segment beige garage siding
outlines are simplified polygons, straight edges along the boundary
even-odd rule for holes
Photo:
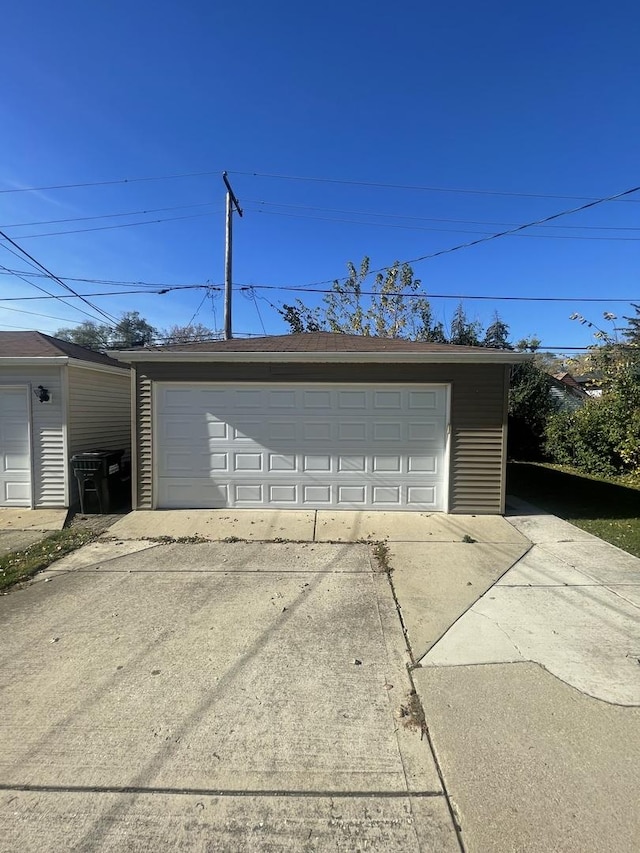
[[[32,418],[32,455],[34,492],[33,497],[34,508],[53,508],[65,506],[65,464],[63,420],[64,421],[61,371],[65,368],[55,367],[40,367],[36,368],[28,367],[3,369],[0,375],[0,384],[13,385],[29,385],[32,390],[42,384],[50,393],[50,402],[40,403],[34,394],[30,394]]]
[[[498,364],[474,365],[431,365],[403,364],[400,368],[393,364],[292,364],[272,365],[261,363],[218,364],[212,363],[137,363],[135,384],[137,401],[135,423],[137,454],[135,498],[139,509],[152,509],[153,491],[152,382],[156,381],[173,382],[213,382],[217,381],[250,382],[330,382],[335,384],[361,382],[452,383],[451,415],[450,511],[456,513],[501,513],[504,509],[504,482],[506,435],[506,394],[508,386],[509,367]]]
[[[69,455],[99,448],[110,450],[121,449],[125,450],[125,455],[129,457],[131,446],[131,393],[130,374],[128,370],[122,370],[117,373],[81,368],[69,365]]]

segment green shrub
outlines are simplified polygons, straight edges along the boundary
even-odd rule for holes
[[[608,408],[598,400],[589,401],[580,409],[570,412],[561,412],[551,416],[546,427],[545,442],[546,453],[557,463],[574,466],[588,473],[607,476],[614,476],[622,471],[624,463],[618,451],[618,441],[615,426],[609,416]]]

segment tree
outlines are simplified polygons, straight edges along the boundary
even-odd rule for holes
[[[60,329],[55,333],[56,337],[81,345],[93,350],[116,349],[123,349],[152,344],[157,334],[157,330],[141,317],[138,311],[123,312],[119,321],[113,326],[98,324],[92,321],[85,321],[77,327]]]
[[[640,347],[608,343],[602,346],[594,346],[590,352],[589,371],[598,375],[602,391],[602,397],[588,400],[582,408],[570,413],[559,413],[551,419],[546,432],[547,451],[555,461],[577,467],[589,473],[611,475],[640,471]]]
[[[624,314],[624,319],[628,321],[628,326],[622,333],[629,343],[633,344],[640,345],[640,304],[631,303],[636,313],[636,317],[629,317]]]
[[[540,339],[534,336],[520,339],[515,345],[515,349],[520,352],[530,352],[534,353],[539,349],[542,342]]]
[[[335,280],[330,291],[324,296],[322,305],[311,309],[298,298],[293,304],[284,304],[279,312],[294,333],[329,330],[335,332],[396,338],[405,337],[427,340],[438,340],[445,335],[441,324],[434,324],[428,299],[421,295],[421,281],[415,278],[410,265],[397,262],[384,272],[378,272],[371,286],[371,294],[366,292],[364,285],[370,273],[370,260],[365,256],[358,270],[351,261],[347,265],[348,275],[345,281]]]
[[[548,374],[533,361],[518,363],[512,368],[508,407],[509,416],[508,449],[509,457],[521,460],[534,460],[541,459],[546,426],[549,418],[558,408],[557,401],[550,394],[550,380]]]
[[[159,339],[162,344],[173,344],[203,340],[208,340],[213,338],[217,335],[215,331],[201,323],[192,323],[182,326],[178,325],[174,325],[160,332]]]
[[[513,346],[509,341],[509,326],[504,323],[496,310],[494,314],[493,320],[486,330],[482,344],[485,347],[500,349],[512,350]]]
[[[480,342],[479,337],[482,331],[481,324],[477,321],[469,321],[464,310],[462,303],[459,303],[454,314],[451,322],[449,338],[449,343],[458,345],[473,346],[480,346]]]
[[[111,327],[107,325],[102,325],[90,320],[86,320],[76,327],[68,328],[61,328],[55,332],[55,337],[65,340],[96,351],[108,348],[111,331]]]

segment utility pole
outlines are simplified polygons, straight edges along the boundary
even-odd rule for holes
[[[225,243],[225,280],[224,303],[224,339],[229,341],[232,337],[232,221],[234,207],[241,218],[243,216],[243,212],[227,178],[226,170],[222,175],[223,180],[227,190],[226,199],[226,220]]]

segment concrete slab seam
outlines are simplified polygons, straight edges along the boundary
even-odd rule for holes
[[[72,568],[74,567],[56,569],[54,562],[41,571],[43,572],[48,571],[55,571],[61,574],[72,572],[79,572],[86,571],[105,564],[131,556],[133,556],[137,553],[142,553],[157,547],[162,543],[151,543],[145,548],[141,549],[133,554],[120,554],[90,563],[80,568]]]
[[[426,737],[450,816],[461,852],[466,853],[466,849],[462,837],[462,830],[456,810],[450,796],[439,760],[435,750],[433,741],[431,737],[424,713],[424,709],[413,678],[412,673],[415,663],[407,667],[406,670],[412,693],[417,697],[422,712],[423,728],[422,732]],[[387,579],[396,608],[404,636],[407,651],[413,663],[414,659],[406,627],[403,621],[399,604],[392,581],[391,572],[386,571]],[[402,751],[400,754],[402,760]]]
[[[481,595],[462,612],[435,641],[425,653],[416,663],[416,665],[421,665],[420,662],[445,638],[447,634],[468,612],[474,608],[476,604],[484,598],[503,577],[517,565],[520,561],[524,559],[534,546],[530,544],[526,551],[519,557],[512,562],[482,595]]]
[[[384,799],[409,799],[413,797],[423,799],[443,797],[442,791],[407,791],[371,790],[359,791],[327,790],[239,789],[199,788],[147,787],[121,786],[68,786],[25,784],[0,784],[0,791],[13,792],[46,793],[116,794],[128,795],[193,796],[235,797],[246,798],[262,797],[267,798],[313,798],[322,797],[340,799],[350,798],[359,799],[379,798]]]
[[[395,668],[392,659],[388,643],[387,636],[384,629],[384,623],[380,609],[380,601],[374,577],[372,572],[371,579],[379,625],[382,637],[385,645],[385,649],[388,665]],[[403,772],[408,797],[410,793],[410,787],[405,758],[399,734],[399,727],[395,726],[394,731],[397,749],[399,754]],[[409,799],[409,810],[411,815],[413,828],[418,849],[420,849],[420,843],[415,816],[413,810],[411,799]],[[413,684],[407,667],[407,672],[409,684]],[[389,572],[387,572],[387,578],[389,578]],[[407,638],[405,634],[405,644]]]
[[[448,789],[442,768],[428,724],[421,699],[416,689],[415,683],[412,673],[412,669],[408,667],[407,670],[413,692],[419,700],[423,715],[423,720],[424,734],[430,749],[448,809],[452,822],[461,853],[467,853],[466,847],[462,835],[462,828],[457,807],[452,799]]]

